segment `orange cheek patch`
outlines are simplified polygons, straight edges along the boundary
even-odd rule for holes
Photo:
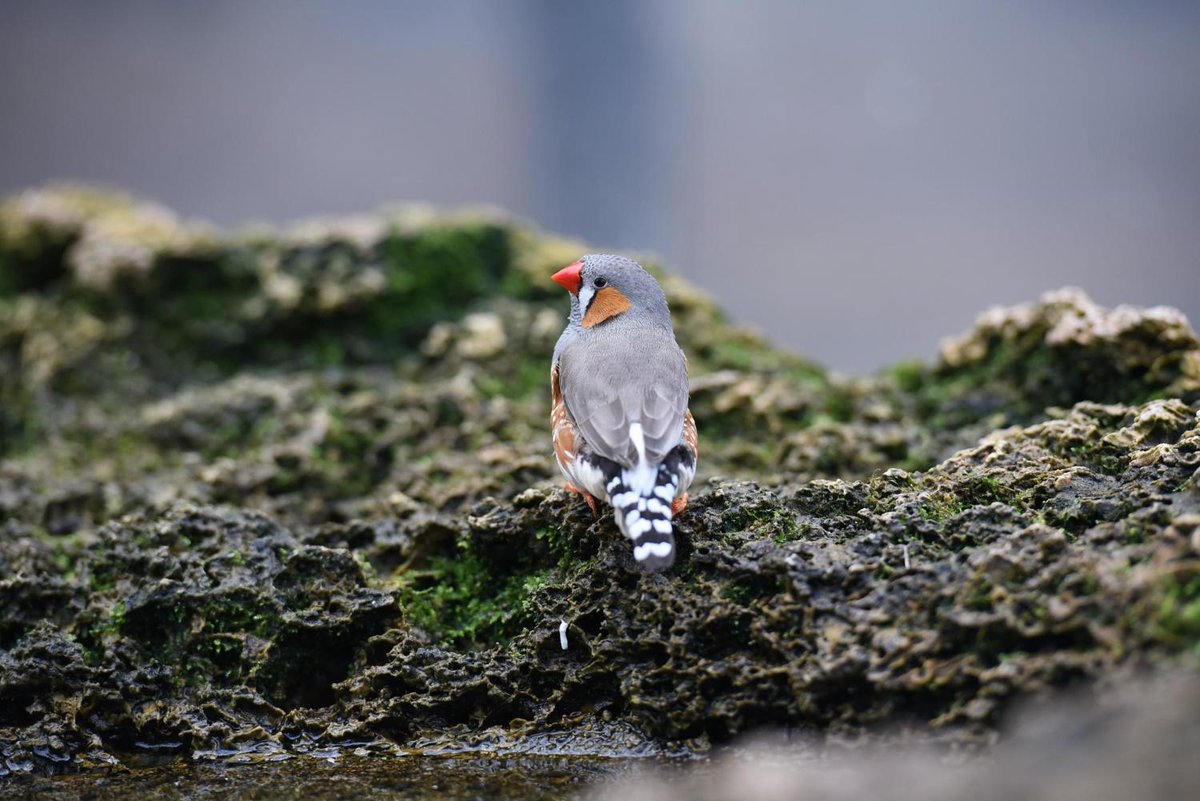
[[[611,318],[629,309],[631,304],[629,300],[617,289],[610,287],[605,287],[597,292],[582,322],[583,327],[590,328]]]

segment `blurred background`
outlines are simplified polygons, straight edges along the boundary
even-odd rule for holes
[[[447,207],[490,203],[596,246],[653,253],[714,296],[737,319],[841,372],[864,373],[904,357],[933,358],[940,337],[962,330],[988,305],[1025,301],[1062,284],[1082,285],[1100,303],[1172,304],[1200,318],[1200,2],[827,2],[687,0],[431,0],[424,2],[5,0],[0,5],[0,194],[57,179],[105,183],[161,201],[182,214],[229,226],[372,209],[395,201],[426,201]]]

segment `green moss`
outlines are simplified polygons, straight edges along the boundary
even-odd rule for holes
[[[709,351],[706,356],[710,366],[715,369],[726,369],[749,370],[754,369],[761,358],[761,348],[742,341],[731,340],[716,343]]]
[[[244,638],[249,634],[267,640],[276,635],[282,625],[279,611],[268,600],[249,591],[209,597],[196,603],[183,597],[130,611],[124,602],[118,602],[105,620],[84,638],[98,655],[105,639],[123,638],[134,645],[146,660],[169,671],[174,687],[195,687],[212,681],[223,682],[242,680],[249,676],[253,665],[243,659]]]
[[[508,229],[492,224],[432,226],[416,234],[394,232],[383,244],[386,290],[365,312],[366,329],[373,337],[413,342],[435,321],[456,318],[475,300],[499,288],[511,258]]]
[[[56,290],[62,301],[123,332],[104,352],[124,350],[136,373],[171,379],[221,378],[252,364],[323,368],[355,363],[390,361],[411,350],[434,321],[459,318],[473,302],[497,292],[511,260],[510,229],[493,223],[437,224],[412,232],[392,232],[369,258],[345,242],[333,240],[323,244],[237,243],[188,256],[159,255],[145,274],[119,276],[115,286],[98,289],[69,284]],[[102,394],[112,382],[101,382],[87,364],[65,372],[60,380],[74,383],[73,394]],[[352,284],[370,270],[381,270],[385,279],[382,288],[365,283],[341,303],[327,304],[323,298],[331,285]],[[272,299],[263,279],[275,271],[298,288],[293,306]],[[0,446],[13,436],[16,403],[2,397],[5,413],[0,419]],[[111,378],[111,364],[104,371]]]
[[[321,443],[315,448],[313,463],[324,479],[324,483],[339,497],[356,497],[366,494],[378,480],[377,470],[372,470],[368,462],[367,455],[374,441],[362,428],[350,425],[341,411],[335,408],[329,415],[330,425]]]
[[[465,552],[455,557],[433,557],[424,568],[405,571],[397,581],[398,604],[408,620],[445,643],[460,646],[480,646],[501,643],[532,626],[536,619],[536,611],[532,602],[532,596],[548,582],[548,571],[519,572],[500,577],[478,557]]]
[[[74,287],[68,290],[89,312],[101,319],[113,320],[127,314],[135,325],[128,340],[136,355],[157,367],[167,367],[172,360],[179,360],[178,367],[189,367],[200,361],[213,365],[233,366],[230,354],[241,349],[258,347],[260,340],[249,337],[249,324],[242,318],[244,306],[260,289],[255,262],[223,254],[208,258],[179,258],[159,257],[146,275],[138,279],[124,278],[115,290],[95,291]]]
[[[910,393],[916,393],[925,383],[929,376],[929,369],[924,363],[917,360],[907,360],[893,365],[883,371],[884,377],[891,377],[896,383],[900,390]]]
[[[16,294],[18,290],[18,286],[15,274],[15,267],[12,256],[8,251],[3,241],[0,241],[0,298]]]
[[[336,335],[326,331],[319,331],[314,337],[310,347],[313,362],[320,367],[335,367],[344,364],[347,357],[344,343]]]
[[[0,397],[0,456],[16,456],[26,452],[39,442],[40,426],[28,405],[19,401],[8,403]]]
[[[0,297],[17,295],[22,292],[46,290],[60,281],[67,274],[63,255],[74,240],[74,235],[56,228],[39,225],[31,226],[20,232],[10,231],[4,217],[5,210],[0,206]]]
[[[968,582],[959,595],[964,608],[976,611],[986,611],[991,609],[993,605],[993,587],[984,577],[975,577]]]
[[[955,494],[961,507],[985,505],[998,502],[1021,508],[1020,494],[1011,487],[991,476],[973,473],[969,472],[959,483],[955,489]]]
[[[577,538],[564,526],[552,524],[539,528],[535,534],[535,539],[546,542],[554,555],[560,560],[577,556],[576,548]]]
[[[88,578],[88,586],[91,591],[98,594],[106,591],[115,586],[117,577],[120,573],[120,569],[107,560],[96,560],[89,565]]]
[[[1128,467],[1129,455],[1123,452],[1117,452],[1109,449],[1101,442],[1076,445],[1070,448],[1068,452],[1073,461],[1088,467],[1100,473],[1108,475],[1120,475]]]
[[[79,531],[63,536],[54,536],[49,534],[43,526],[36,526],[30,534],[31,537],[42,541],[49,547],[54,566],[59,576],[68,582],[76,579],[77,567],[82,556],[86,555],[89,544],[90,532]]]
[[[964,511],[968,507],[958,496],[950,493],[932,493],[929,499],[924,502],[918,509],[918,514],[925,520],[940,523]]]
[[[1163,594],[1150,627],[1151,636],[1174,650],[1187,651],[1200,659],[1200,576],[1194,576],[1186,580],[1169,577],[1163,587]]]
[[[853,397],[849,392],[835,386],[829,392],[825,399],[824,404],[825,411],[834,422],[843,423],[850,421],[854,417],[855,405]]]
[[[713,372],[721,370],[733,370],[783,376],[807,387],[822,388],[828,386],[828,377],[820,367],[800,356],[773,348],[756,336],[741,330],[729,327],[720,313],[714,310],[708,325],[703,333],[709,340],[701,345],[696,353],[694,366],[698,372]],[[719,330],[720,337],[712,335]]]
[[[513,368],[502,375],[491,372],[482,375],[475,380],[480,393],[484,398],[502,397],[515,400],[527,398],[536,394],[549,395],[549,358],[540,355],[536,358],[521,358]]]
[[[108,615],[99,628],[100,634],[114,634],[120,632],[123,628],[125,624],[127,607],[124,601],[116,603],[112,606]]]
[[[261,636],[267,636],[278,628],[280,622],[279,611],[269,602],[259,596],[246,592],[233,595],[217,596],[197,607],[193,616],[197,629],[201,631],[223,633],[251,633]]]
[[[765,538],[769,538],[779,544],[797,539],[802,533],[794,510],[778,501],[765,499],[756,503],[748,503],[737,507],[736,511],[725,518],[722,528],[726,532],[748,531]]]
[[[6,332],[0,327],[0,386],[0,456],[13,455],[25,451],[37,442],[40,432],[40,422],[39,405],[24,376],[21,360],[21,341],[18,337],[6,342]],[[15,314],[14,305],[0,297],[0,321]]]
[[[224,683],[235,682],[249,677],[250,667],[242,660],[244,645],[241,637],[233,634],[219,633],[198,637],[192,642],[176,676],[178,685],[197,687],[211,682]]]
[[[734,581],[721,588],[720,597],[736,605],[746,607],[753,607],[760,601],[775,594],[780,589],[774,577],[747,576]],[[725,643],[726,647],[733,643]]]

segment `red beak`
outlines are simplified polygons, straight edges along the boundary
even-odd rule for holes
[[[583,261],[578,261],[562,269],[554,274],[551,279],[573,294],[577,294],[580,288],[581,282],[580,272],[583,265]]]

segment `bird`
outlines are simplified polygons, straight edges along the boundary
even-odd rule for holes
[[[672,519],[686,508],[689,488],[695,476],[698,453],[697,427],[690,410],[687,360],[675,337],[666,296],[654,277],[633,260],[618,255],[589,254],[550,276],[570,293],[570,318],[554,349],[551,367],[551,424],[554,453],[568,491],[581,495],[598,518],[600,501],[611,506],[619,530],[632,541],[634,562],[647,573],[671,568],[676,552]]]

